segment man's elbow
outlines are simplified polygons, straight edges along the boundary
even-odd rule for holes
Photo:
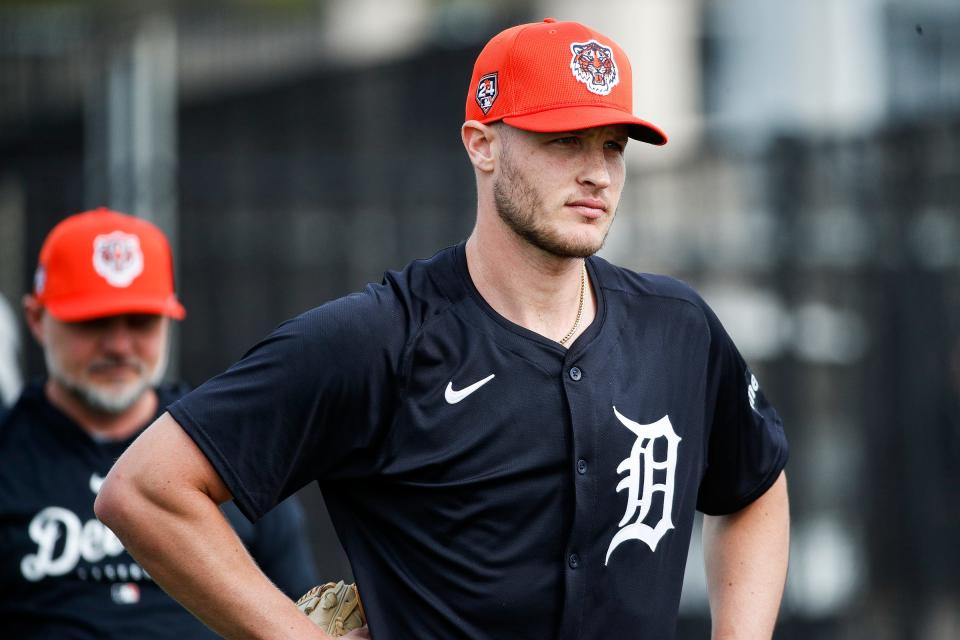
[[[130,480],[112,471],[101,486],[94,503],[94,511],[97,518],[110,529],[116,533],[123,528],[123,523],[130,519],[136,500],[136,492]]]

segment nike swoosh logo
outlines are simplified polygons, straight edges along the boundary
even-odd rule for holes
[[[495,374],[490,374],[489,376],[459,390],[453,390],[452,381],[447,384],[444,396],[446,401],[450,404],[455,404],[460,402],[495,377]]]

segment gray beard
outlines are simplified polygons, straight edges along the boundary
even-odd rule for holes
[[[157,385],[162,379],[166,369],[167,361],[166,352],[162,355],[151,375],[142,375],[138,381],[118,391],[105,390],[75,379],[64,372],[50,350],[45,350],[44,354],[48,375],[84,405],[93,411],[113,416],[122,414],[128,410],[150,389]]]

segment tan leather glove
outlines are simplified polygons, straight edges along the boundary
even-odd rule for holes
[[[354,629],[360,628],[366,624],[366,618],[356,585],[352,583],[347,584],[342,580],[336,583],[331,582],[312,588],[297,601],[297,606],[316,624],[331,636],[338,637]]]

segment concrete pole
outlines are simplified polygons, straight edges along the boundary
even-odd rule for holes
[[[101,31],[94,34],[95,47],[90,63],[90,76],[86,85],[85,172],[85,206],[91,208],[102,205],[152,221],[165,232],[173,249],[175,273],[179,272],[177,258],[179,254],[177,202],[177,38],[175,22],[167,7],[158,7],[146,12],[135,8],[125,12],[118,5],[111,5],[95,22]],[[169,371],[174,377],[179,371],[178,337],[175,330],[172,337]]]

